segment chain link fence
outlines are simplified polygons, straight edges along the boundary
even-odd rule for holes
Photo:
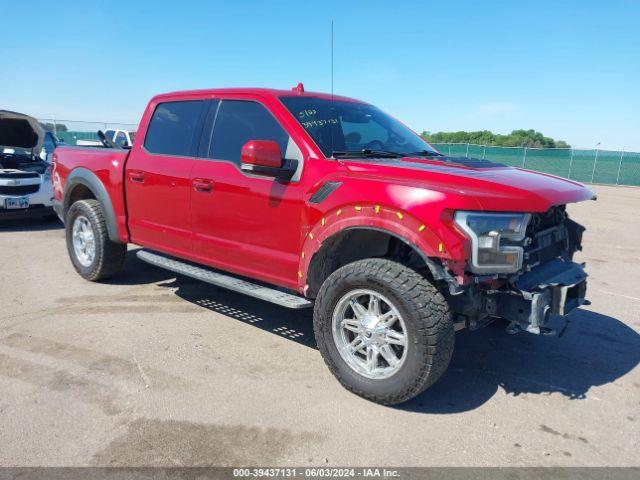
[[[81,121],[39,118],[38,120],[45,130],[53,132],[61,141],[68,145],[93,145],[101,143],[97,134],[98,130],[102,130],[103,132],[120,130],[134,133],[137,129],[137,124],[113,122]]]
[[[623,151],[578,149],[511,147],[501,147],[464,143],[432,143],[433,146],[446,155],[487,159],[509,165],[547,173],[581,182],[619,185],[640,186],[640,153]],[[99,143],[97,131],[120,130],[131,132],[137,131],[137,124],[127,123],[65,120],[43,118],[38,120],[46,130],[54,132],[58,138],[68,145],[90,145]]]
[[[542,172],[586,183],[594,183],[618,185],[640,186],[640,153],[633,152],[593,149],[577,149],[513,147],[501,147],[462,143],[432,143],[441,153],[452,156],[482,158],[514,166]]]

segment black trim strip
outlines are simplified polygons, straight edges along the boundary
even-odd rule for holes
[[[325,200],[329,195],[342,185],[342,182],[328,182],[324,184],[310,197],[309,202],[310,203],[318,204]]]
[[[198,156],[201,142],[202,140],[203,129],[210,109],[212,108],[213,102],[211,99],[204,99],[203,101],[204,105],[197,122],[194,131],[191,145],[190,150],[190,157],[194,158]]]
[[[221,100],[216,98],[217,99],[211,99],[211,105],[207,114],[201,134],[200,143],[197,156],[199,158],[208,159],[211,145],[213,130],[221,102]]]

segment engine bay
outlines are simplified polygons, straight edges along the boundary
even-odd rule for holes
[[[0,153],[0,173],[8,174],[14,172],[30,172],[43,175],[49,166],[47,162],[34,155],[30,153]]]

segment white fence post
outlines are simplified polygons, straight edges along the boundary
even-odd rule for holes
[[[624,151],[625,147],[623,146],[620,157],[620,160],[617,173],[616,181],[616,185],[619,185],[619,181],[621,170],[622,160],[623,162]]]
[[[486,152],[486,145],[487,147],[486,143],[483,147],[483,151],[482,160],[486,159],[485,158]]]
[[[599,148],[597,148],[596,151],[593,168],[592,172],[591,181],[590,183],[593,183],[594,179],[597,162],[599,152]]]
[[[571,178],[571,174],[574,158],[574,150],[575,149],[571,148],[571,152],[570,161],[569,170],[567,178],[569,179]]]
[[[466,158],[469,158],[469,144],[467,141],[466,150]]]
[[[524,149],[524,153],[523,157],[522,168],[525,168],[526,162],[527,151],[527,147],[525,145]]]

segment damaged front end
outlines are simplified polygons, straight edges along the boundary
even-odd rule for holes
[[[587,276],[583,265],[573,261],[574,253],[582,248],[581,244],[584,227],[569,219],[564,206],[557,206],[542,214],[492,214],[502,218],[502,223],[490,220],[499,226],[492,230],[478,222],[472,223],[462,214],[455,221],[471,240],[473,254],[468,266],[460,277],[463,284],[456,295],[450,295],[450,302],[458,317],[458,328],[468,327],[474,329],[485,325],[497,318],[503,318],[509,321],[508,333],[515,333],[521,330],[536,334],[554,333],[548,326],[551,315],[564,315],[585,303]],[[492,260],[496,265],[487,264],[487,260]],[[497,268],[502,272],[490,273]]]

